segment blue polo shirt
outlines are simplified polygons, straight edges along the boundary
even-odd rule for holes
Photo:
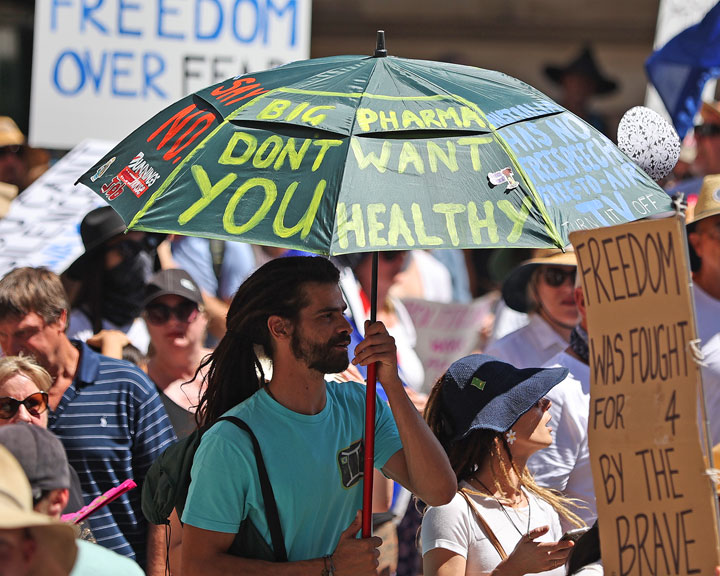
[[[139,486],[89,516],[90,527],[99,544],[135,560],[144,568],[146,561],[147,523],[141,511],[141,486],[150,465],[175,439],[172,427],[155,387],[143,372],[131,363],[106,357],[95,352],[84,343],[72,341],[80,352],[79,362],[74,380],[63,396],[56,410],[49,415],[49,427],[63,442],[70,463],[78,473],[86,504],[127,479],[133,479]]]

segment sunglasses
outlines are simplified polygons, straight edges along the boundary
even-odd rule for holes
[[[154,325],[161,325],[167,323],[172,315],[179,321],[189,323],[195,320],[199,312],[199,306],[194,302],[186,300],[173,307],[159,303],[151,304],[146,307],[145,311],[148,322]]]
[[[11,419],[18,411],[22,404],[32,416],[38,416],[46,410],[48,406],[48,394],[45,392],[37,392],[27,397],[23,400],[18,400],[11,397],[0,397],[0,419]]]
[[[694,134],[696,138],[709,137],[720,135],[720,125],[716,124],[703,124],[694,126]]]
[[[557,287],[561,286],[569,279],[574,286],[576,275],[576,268],[572,267],[547,267],[543,269],[542,274],[544,280],[547,285],[553,287]]]

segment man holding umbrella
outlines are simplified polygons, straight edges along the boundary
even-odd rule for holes
[[[210,574],[279,574],[375,574],[380,538],[355,539],[361,523],[358,511],[362,497],[362,440],[365,392],[361,384],[325,382],[324,374],[343,371],[347,366],[351,327],[343,315],[345,305],[338,285],[339,271],[325,258],[289,257],[268,262],[244,282],[233,300],[227,317],[228,331],[211,357],[207,390],[198,408],[205,424],[213,426],[204,435],[195,456],[189,493],[183,517],[183,567],[190,573]],[[397,352],[393,341],[382,323],[366,323],[365,340],[357,346],[352,364],[363,365],[378,362],[377,374],[386,391],[389,403],[377,402],[375,466],[432,505],[449,502],[457,488],[454,474],[444,453],[404,391],[397,373]],[[228,553],[241,522],[248,517],[267,541],[269,534],[250,436],[227,421],[212,425],[224,413],[244,419],[257,438],[276,500],[289,563],[281,565],[232,556]],[[273,376],[266,382],[257,353],[261,350],[272,360]]]

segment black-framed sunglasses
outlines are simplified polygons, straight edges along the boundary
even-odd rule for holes
[[[48,393],[40,391],[32,394],[21,401],[11,397],[0,397],[0,419],[11,419],[18,411],[20,406],[24,405],[28,412],[34,416],[38,416],[47,410],[48,406]]]
[[[709,137],[720,135],[720,124],[702,124],[700,125],[694,126],[694,134],[696,138]]]
[[[546,284],[552,287],[558,287],[564,284],[569,278],[572,285],[574,285],[576,276],[576,267],[545,267],[541,273]]]
[[[199,312],[199,308],[197,304],[189,300],[185,300],[173,307],[160,303],[151,303],[145,308],[146,318],[148,322],[154,325],[161,325],[167,323],[172,315],[179,321],[189,323],[195,320]]]

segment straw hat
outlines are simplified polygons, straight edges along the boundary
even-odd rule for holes
[[[0,116],[0,148],[10,146],[19,146],[23,145],[25,141],[25,137],[11,117],[5,116]]]
[[[704,176],[701,189],[697,199],[691,219],[688,220],[688,225],[708,217],[720,214],[720,174]]]
[[[36,553],[38,557],[34,563],[34,569],[32,573],[37,575],[49,573],[48,566],[59,566],[66,574],[70,572],[76,560],[77,550],[73,528],[69,525],[57,521],[46,515],[33,511],[33,503],[30,485],[19,463],[4,446],[0,446],[0,507],[0,529],[15,529],[28,528],[37,542]]]
[[[534,272],[540,265],[577,267],[576,254],[572,251],[563,252],[558,249],[539,249],[534,252],[533,257],[523,262],[508,275],[502,286],[502,295],[505,302],[510,308],[519,312],[528,313],[530,306],[527,297],[527,287]]]

